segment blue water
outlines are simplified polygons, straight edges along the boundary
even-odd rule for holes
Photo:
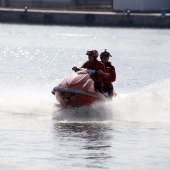
[[[169,48],[170,40],[170,29],[144,29],[122,28],[84,27],[54,26],[32,25],[0,24],[0,108],[0,169],[37,169],[58,169],[65,170],[76,169],[80,170],[93,169],[128,170],[137,169],[161,169],[168,170],[170,166],[170,104],[170,52]],[[80,66],[87,60],[86,51],[93,48],[101,52],[106,49],[114,56],[110,59],[116,69],[117,75],[117,79],[114,86],[118,96],[109,102],[96,104],[90,107],[77,109],[60,110],[57,102],[51,92],[54,86],[64,78],[74,73],[71,70],[72,66]]]

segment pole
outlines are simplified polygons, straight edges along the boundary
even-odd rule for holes
[[[114,0],[112,0],[112,5],[111,3],[112,11],[114,11]]]

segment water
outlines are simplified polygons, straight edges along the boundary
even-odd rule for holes
[[[84,170],[89,169],[122,169],[165,169],[169,169],[170,165],[170,146],[169,142],[170,138],[170,62],[169,56],[170,30],[166,29],[145,29],[81,27],[53,26],[31,25],[0,24],[0,108],[0,169],[57,169],[67,170],[74,169]],[[94,105],[87,108],[64,110],[58,110],[60,109],[54,97],[50,92],[57,83],[72,73],[71,69],[73,65],[80,66],[87,58],[86,51],[93,48],[97,49],[100,52],[106,48],[114,56],[110,59],[115,66],[117,73],[117,80],[114,84],[118,96],[109,102]]]

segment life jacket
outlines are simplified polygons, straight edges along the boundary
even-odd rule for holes
[[[94,62],[92,62],[88,61],[83,64],[81,68],[86,68],[91,69],[97,71],[101,70],[105,73],[106,73],[105,66],[103,63],[97,60]],[[103,81],[103,77],[105,77],[105,74],[101,75],[97,74],[95,77],[95,81]]]
[[[111,66],[111,62],[106,62],[108,63],[103,63],[105,64],[106,72],[109,73],[110,73]]]
[[[105,78],[104,79],[104,83],[110,83],[115,81],[116,79],[116,74],[115,67],[110,63],[112,62],[106,62],[108,63],[103,63],[105,64],[106,72],[107,73],[111,74]]]
[[[91,69],[96,71],[103,70],[101,71],[106,72],[105,67],[103,63],[97,60],[95,62],[91,62],[89,61],[85,62],[81,68],[86,68]]]

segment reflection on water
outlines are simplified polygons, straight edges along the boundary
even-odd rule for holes
[[[63,152],[67,158],[72,157],[74,163],[74,159],[78,159],[82,164],[77,166],[82,166],[88,168],[98,168],[103,169],[107,167],[106,162],[109,163],[111,158],[113,157],[111,152],[109,151],[111,148],[112,133],[109,132],[114,130],[107,124],[101,122],[99,123],[62,123],[59,121],[54,121],[54,132],[57,139],[60,138],[61,145],[66,144],[67,149],[65,148]],[[68,148],[68,142],[70,146]]]
[[[71,108],[67,109],[61,108],[54,112],[53,116],[55,116],[52,118],[58,121],[67,121],[76,122],[78,121],[83,122],[100,121],[112,121],[113,119],[113,114],[110,106],[109,108],[108,105],[105,103],[97,103],[92,105],[79,108]]]

